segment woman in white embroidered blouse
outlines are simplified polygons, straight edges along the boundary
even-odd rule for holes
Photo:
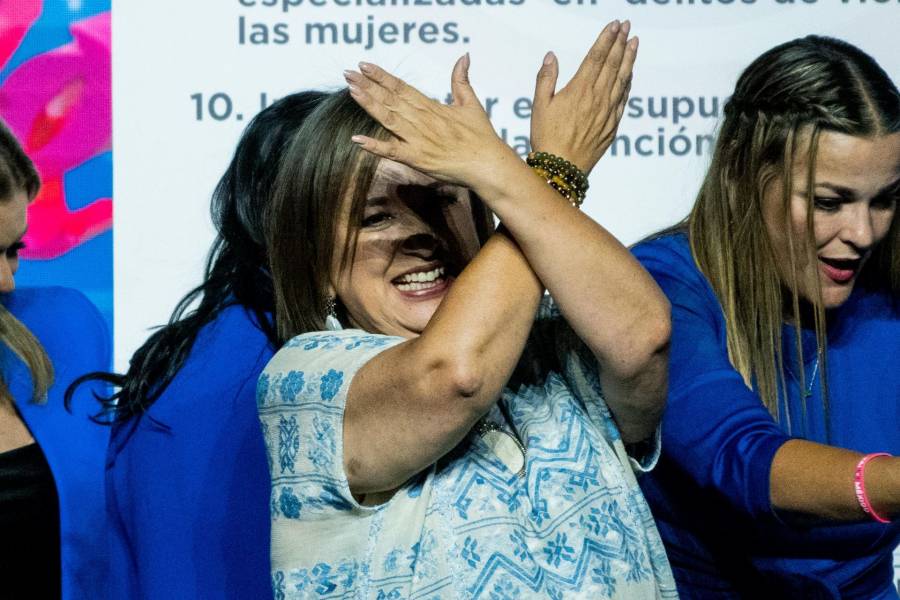
[[[452,77],[453,105],[440,105],[373,64],[345,73],[350,89],[325,99],[296,136],[304,155],[295,162],[290,150],[283,160],[272,211],[272,263],[280,335],[291,339],[270,363],[259,382],[258,403],[272,471],[273,587],[278,598],[675,597],[675,589],[657,531],[631,471],[652,467],[659,418],[664,404],[669,323],[667,300],[623,246],[601,226],[573,207],[562,194],[578,199],[578,174],[545,156],[537,157],[540,179],[497,136],[468,81],[468,55],[456,63]],[[533,147],[568,160],[588,173],[612,141],[626,101],[638,40],[628,40],[629,24],[613,22],[602,32],[570,82],[556,92],[557,60],[549,53],[538,75],[532,121]],[[624,445],[649,443],[639,460],[629,459]],[[494,232],[488,210],[503,224]]]

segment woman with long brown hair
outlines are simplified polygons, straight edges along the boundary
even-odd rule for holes
[[[497,136],[468,81],[468,56],[461,58],[452,72],[453,105],[444,107],[373,64],[345,74],[350,87],[323,101],[305,122],[283,160],[273,201],[270,245],[279,333],[289,339],[262,374],[256,396],[272,474],[272,578],[278,598],[661,598],[674,597],[673,584],[661,544],[632,472],[652,467],[665,384],[669,307],[652,280],[609,232],[572,206],[583,199],[585,177],[612,141],[624,107],[637,41],[627,41],[628,25],[614,22],[602,33],[571,81],[556,93],[557,62],[549,53],[538,76],[531,136],[539,153],[529,158],[533,171]],[[504,223],[497,231],[485,217],[488,208]]]
[[[781,45],[763,54],[743,72],[728,103],[709,171],[691,214],[683,224],[636,247],[634,253],[666,293],[673,307],[673,329],[668,406],[663,426],[663,454],[658,471],[641,482],[664,538],[682,597],[897,598],[890,555],[900,540],[900,370],[900,230],[896,213],[900,184],[900,96],[896,86],[874,60],[856,47],[834,39],[812,36]]]
[[[16,290],[14,277],[19,265],[18,255],[27,227],[27,207],[39,190],[40,180],[34,166],[5,124],[0,123],[0,533],[0,595],[4,598],[105,598],[104,574],[107,568],[107,542],[102,479],[108,432],[89,417],[95,413],[94,388],[84,387],[66,407],[63,396],[66,386],[83,372],[109,368],[110,340],[103,320],[96,308],[79,292],[59,287],[36,287]]]

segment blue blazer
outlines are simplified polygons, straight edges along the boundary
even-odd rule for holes
[[[106,476],[112,552],[109,577],[112,597],[133,599],[263,599],[273,597],[270,579],[270,482],[266,451],[256,411],[256,381],[274,351],[252,315],[240,305],[228,307],[201,330],[183,367],[158,399],[144,414],[113,426]]]
[[[103,475],[104,460],[110,429],[89,419],[101,409],[87,385],[80,388],[69,411],[64,407],[64,391],[75,378],[87,372],[110,369],[110,338],[105,323],[97,309],[78,291],[59,287],[42,288],[24,288],[0,297],[3,305],[31,331],[43,345],[53,364],[55,378],[45,403],[33,403],[30,373],[24,363],[5,346],[0,349],[0,363],[11,394],[25,422],[44,453],[55,480],[59,502],[61,546],[62,598],[69,599],[106,598],[105,585],[108,562]]]

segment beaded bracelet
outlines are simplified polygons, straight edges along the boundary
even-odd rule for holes
[[[888,457],[892,455],[886,453],[873,453],[865,456],[858,462],[855,473],[854,482],[854,488],[857,500],[862,510],[874,520],[885,525],[891,521],[883,517],[876,512],[869,499],[865,486],[865,468],[872,459],[879,457]]]
[[[583,203],[589,185],[586,175],[572,163],[558,156],[543,152],[530,152],[526,159],[526,163],[544,180],[577,208]]]

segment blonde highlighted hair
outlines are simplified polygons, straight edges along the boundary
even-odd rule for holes
[[[53,381],[53,369],[50,360],[41,344],[26,326],[25,326],[0,303],[0,342],[8,348],[25,363],[31,374],[32,386],[32,402],[41,402],[46,398],[46,394]],[[20,192],[26,193],[30,201],[36,196],[40,186],[39,176],[32,162],[24,152],[16,139],[6,126],[0,121],[0,203],[9,202],[14,195]],[[0,403],[12,402],[12,398],[6,382],[4,373],[0,373]]]
[[[900,132],[900,96],[896,86],[872,58],[854,46],[831,38],[810,36],[777,46],[757,58],[740,76],[734,94],[727,102],[711,165],[686,225],[695,262],[709,281],[720,302],[725,317],[729,358],[748,386],[755,390],[776,420],[786,419],[789,432],[794,429],[778,398],[785,388],[782,331],[786,311],[797,333],[798,370],[801,388],[806,387],[800,331],[801,301],[797,292],[801,256],[814,265],[816,261],[813,231],[815,164],[820,132],[831,131],[866,137]],[[859,285],[886,289],[896,297],[900,291],[900,229],[895,216],[886,239],[878,245],[860,276]],[[781,207],[785,237],[788,241],[789,264],[780,271],[763,218],[762,205],[765,188],[777,179],[782,185]],[[806,158],[807,206],[806,239],[796,239],[791,230],[790,207],[795,162]],[[825,315],[818,278],[807,283],[813,291],[812,310],[826,416],[828,411]],[[787,273],[787,285],[782,284],[782,273]]]

